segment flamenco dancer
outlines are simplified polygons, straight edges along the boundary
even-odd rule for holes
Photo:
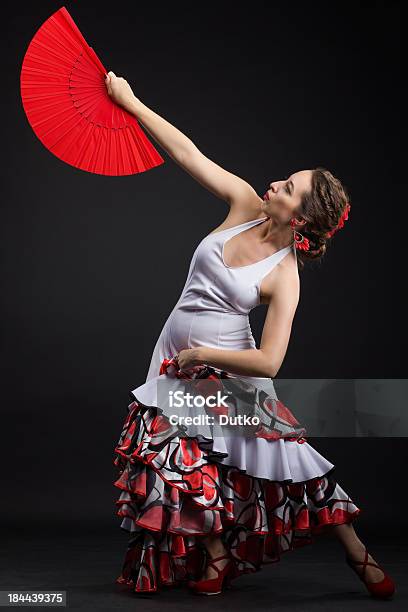
[[[321,258],[336,231],[343,227],[351,207],[344,185],[325,168],[297,171],[284,180],[272,181],[262,199],[247,182],[206,158],[189,138],[144,104],[134,94],[126,80],[110,72],[104,77],[110,97],[134,116],[178,164],[208,190],[229,204],[229,212],[222,224],[202,239],[193,255],[185,285],[158,338],[145,382],[130,393],[132,399],[113,458],[120,474],[114,485],[122,491],[117,503],[122,528],[131,533],[121,573],[115,582],[129,586],[135,592],[155,592],[165,586],[186,585],[196,594],[219,594],[239,575],[260,570],[263,565],[279,561],[282,553],[313,542],[315,535],[331,529],[345,550],[345,559],[374,598],[390,598],[395,592],[395,583],[373,559],[352,524],[361,511],[333,477],[334,465],[316,451],[299,432],[297,421],[281,403],[276,429],[263,436],[226,436],[222,439],[182,436],[177,426],[172,426],[157,404],[157,384],[168,376],[217,378],[238,377],[260,390],[276,376],[284,359],[299,298],[299,273],[307,261]],[[268,306],[259,349],[252,336],[248,313],[260,303]]]

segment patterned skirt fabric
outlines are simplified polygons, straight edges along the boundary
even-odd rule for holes
[[[113,485],[122,491],[116,503],[118,516],[122,518],[121,527],[130,534],[121,574],[115,581],[137,592],[154,592],[165,586],[173,586],[191,579],[196,580],[201,577],[206,563],[206,550],[202,540],[203,536],[218,535],[235,560],[239,571],[243,574],[260,570],[262,565],[279,561],[282,553],[313,542],[313,536],[320,533],[329,526],[353,521],[361,511],[335,480],[333,474],[334,468],[320,477],[301,482],[287,483],[254,477],[234,467],[220,463],[220,455],[212,452],[211,445],[202,440],[179,436],[177,430],[157,408],[134,401],[127,407],[127,414],[119,440],[114,451],[114,464],[120,473]],[[307,439],[303,437],[287,437],[284,444],[303,444]]]

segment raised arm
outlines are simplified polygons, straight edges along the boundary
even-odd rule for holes
[[[168,153],[171,158],[204,187],[217,197],[227,202],[238,209],[241,205],[246,207],[257,204],[259,209],[259,197],[253,188],[246,181],[221,167],[205,156],[189,138],[174,126],[139,100],[134,94],[126,80],[121,77],[117,77],[113,72],[109,72],[106,84],[109,95],[118,104],[134,115],[156,142]]]

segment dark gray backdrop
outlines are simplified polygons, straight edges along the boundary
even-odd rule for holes
[[[403,99],[404,36],[403,2],[252,2],[243,6],[233,2],[114,3],[68,2],[64,4],[107,68],[128,80],[141,100],[189,136],[206,156],[249,181],[261,195],[269,183],[300,169],[324,165],[347,184],[353,208],[344,230],[337,234],[323,264],[303,271],[301,297],[288,350],[279,378],[406,378],[405,254],[406,188]],[[129,402],[128,392],[144,381],[155,341],[184,284],[192,252],[200,239],[223,221],[228,207],[192,179],[156,144],[166,163],[150,171],[130,177],[105,177],[80,171],[60,161],[46,150],[31,130],[21,105],[19,79],[23,55],[36,29],[63,3],[43,1],[8,5],[3,8],[2,99],[3,158],[2,239],[2,332],[3,527],[36,531],[41,524],[62,523],[64,529],[119,524],[113,503],[120,493],[113,485],[112,455]],[[359,525],[381,532],[380,525],[403,522],[402,503],[406,438],[318,438],[308,440],[337,466],[337,479],[364,511]],[[262,306],[250,314],[254,335],[259,340],[266,309]]]

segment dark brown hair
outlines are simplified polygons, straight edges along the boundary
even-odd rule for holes
[[[332,238],[328,238],[326,234],[336,227],[345,209],[346,205],[350,200],[345,186],[327,169],[319,166],[312,171],[312,187],[310,192],[303,196],[298,212],[295,217],[301,217],[307,222],[303,225],[296,226],[297,230],[310,241],[309,251],[296,249],[299,269],[303,270],[306,261],[322,259],[326,251],[328,242],[330,242],[337,236],[336,232]]]

